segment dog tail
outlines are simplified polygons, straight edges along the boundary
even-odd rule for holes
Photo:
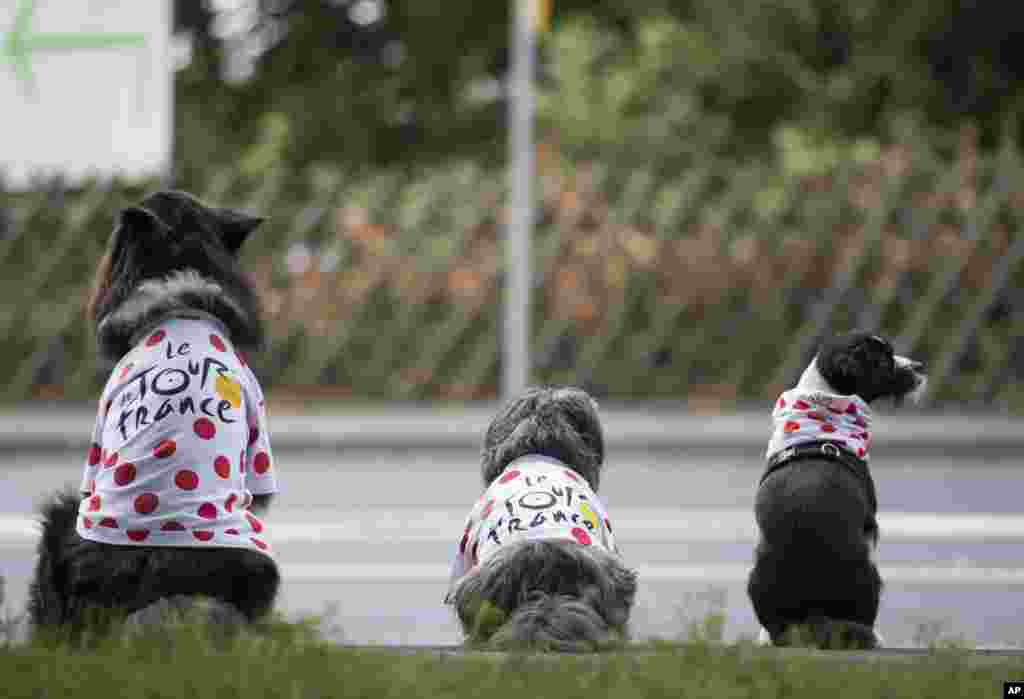
[[[28,615],[31,623],[35,628],[61,626],[65,620],[67,605],[64,566],[65,551],[76,535],[75,530],[81,496],[68,489],[57,493],[40,507],[41,536],[38,547],[38,556],[34,578],[29,589]]]
[[[454,593],[454,603],[469,643],[501,648],[535,648],[567,651],[597,648],[625,640],[629,615],[635,598],[636,574],[617,557],[602,550],[569,542],[527,541],[510,546],[467,576]]]

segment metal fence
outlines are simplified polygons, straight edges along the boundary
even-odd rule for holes
[[[744,401],[769,399],[800,372],[824,334],[859,326],[891,335],[899,350],[929,363],[934,404],[984,404],[1020,409],[1024,361],[1021,342],[1024,180],[1017,148],[1010,144],[990,156],[962,146],[944,154],[924,147],[891,147],[867,162],[840,162],[818,172],[789,177],[768,165],[697,163],[685,172],[621,171],[600,163],[572,163],[543,148],[538,156],[538,223],[533,246],[532,381],[584,385],[597,394],[617,399],[678,399],[724,409]],[[248,245],[244,259],[264,297],[272,343],[254,365],[276,395],[418,399],[495,397],[499,378],[501,244],[506,198],[504,173],[467,163],[359,176],[326,166],[297,173],[271,169],[255,183],[230,171],[216,172],[195,192],[204,199],[257,212],[270,219]],[[5,399],[94,396],[105,377],[81,305],[118,208],[142,195],[147,187],[104,181],[71,187],[50,180],[27,192],[4,192],[0,201],[0,334],[5,338],[0,383]]]

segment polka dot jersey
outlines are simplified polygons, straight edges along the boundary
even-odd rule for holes
[[[524,540],[556,540],[572,542],[585,546],[597,546],[611,552],[618,553],[605,507],[583,477],[559,461],[542,456],[530,455],[513,461],[482,495],[469,514],[457,547],[451,570],[451,593],[464,575],[493,556],[507,543]]]
[[[247,510],[254,494],[271,494],[278,491],[261,390],[243,355],[233,349],[224,327],[210,319],[170,318],[149,332],[116,366],[103,392],[81,488],[85,496],[80,507],[77,530],[81,538],[104,543],[126,545],[247,548],[270,554],[266,525]]]

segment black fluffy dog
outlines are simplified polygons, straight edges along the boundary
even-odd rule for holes
[[[482,454],[482,476],[486,490],[471,512],[456,553],[448,602],[453,604],[469,641],[502,646],[528,646],[555,649],[590,647],[625,637],[636,590],[636,574],[622,562],[612,536],[611,524],[596,494],[604,458],[603,435],[594,400],[582,390],[555,387],[531,389],[505,406],[487,428]]]
[[[872,648],[880,643],[874,631],[882,582],[872,556],[878,540],[876,489],[868,467],[871,412],[868,404],[885,397],[898,401],[923,391],[925,380],[920,363],[895,355],[889,341],[869,333],[855,332],[827,340],[794,389],[782,394],[774,409],[775,430],[768,451],[768,466],[757,493],[755,512],[761,535],[754,568],[748,581],[748,592],[760,622],[775,645],[808,641],[820,647]]]
[[[258,513],[266,509],[275,487],[260,387],[246,365],[243,352],[260,348],[263,337],[257,296],[237,264],[238,249],[261,220],[209,206],[182,192],[158,192],[122,212],[98,269],[89,308],[102,357],[117,363],[101,398],[81,493],[61,492],[42,507],[42,534],[28,612],[35,631],[77,632],[96,623],[118,619],[145,626],[194,608],[215,622],[253,621],[271,610],[280,580]]]

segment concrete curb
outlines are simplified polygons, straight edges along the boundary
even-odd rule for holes
[[[326,412],[271,407],[270,428],[274,446],[279,449],[322,448],[478,448],[485,428],[498,407],[494,404],[453,405],[449,404],[375,404]],[[771,427],[768,413],[750,411],[727,414],[706,414],[639,404],[601,407],[608,449],[724,449],[758,451],[766,446]],[[874,446],[929,450],[960,449],[983,450],[1024,450],[1024,419],[1004,415],[982,414],[949,415],[894,413],[877,416],[874,429]],[[88,446],[95,416],[93,408],[35,405],[0,410],[0,449],[83,449]]]

